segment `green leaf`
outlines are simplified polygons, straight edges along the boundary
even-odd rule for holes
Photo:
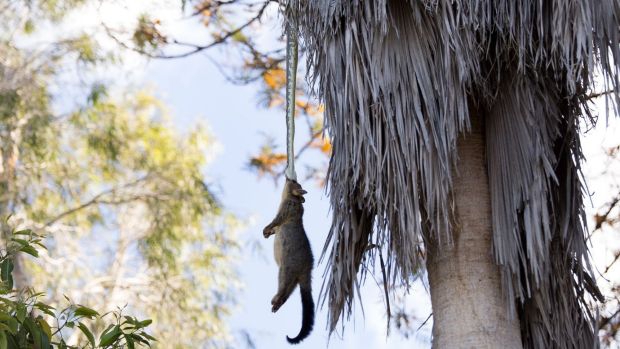
[[[78,322],[78,327],[87,338],[94,349],[95,345],[95,340],[94,336],[90,330],[89,331],[88,327],[81,322]]]
[[[6,334],[4,331],[0,331],[0,349],[7,349],[8,346]]]
[[[98,316],[99,314],[98,312],[90,308],[83,306],[78,306],[74,313],[75,316],[80,316],[92,319],[93,316]]]
[[[158,340],[154,337],[144,332],[143,334],[142,332],[142,336],[146,338],[151,341],[156,341]]]
[[[34,342],[34,348],[37,349],[41,349],[42,347],[42,336],[43,334],[32,320],[31,318],[26,318],[23,322],[24,325],[30,334]]]
[[[9,258],[6,259],[0,263],[0,276],[2,281],[7,289],[10,290],[13,288],[13,283],[12,272],[14,268],[13,261]]]
[[[143,328],[149,326],[152,322],[151,318],[146,320],[144,320],[137,323],[136,326],[137,330],[139,328]]]
[[[245,35],[240,31],[239,31],[234,34],[233,33],[232,39],[237,42],[242,42],[240,43],[246,42],[248,41],[248,37]]]
[[[114,324],[109,324],[106,328],[102,333],[102,335],[108,332],[113,329],[116,325]]]
[[[47,250],[47,247],[42,243],[38,241],[34,241],[32,242],[41,248]]]
[[[50,338],[47,336],[45,328],[40,327],[41,325],[40,318],[38,322],[39,326],[34,322],[32,318],[28,317],[23,322],[24,326],[28,331],[34,343],[34,349],[50,349],[51,347],[50,342]],[[51,330],[48,325],[47,327],[50,331],[51,335]]]
[[[46,309],[53,310],[56,308],[54,307],[49,305],[42,302],[36,302],[34,306],[40,309]]]
[[[46,314],[52,317],[55,317],[55,313],[51,310],[54,310],[55,308],[46,304],[41,302],[37,302],[34,306],[41,311]]]
[[[4,297],[0,296],[0,302],[4,303],[5,305],[9,307],[14,308],[15,304],[15,301],[12,300]]]
[[[47,315],[52,316],[50,317],[55,317],[56,315],[53,311],[46,309],[40,309],[40,311],[41,311]]]
[[[24,304],[20,303],[17,305],[16,317],[19,322],[22,323],[24,322],[26,315],[26,308]]]
[[[135,349],[135,346],[134,341],[131,335],[127,334],[124,335],[126,341],[127,347],[129,349]]]
[[[107,89],[105,85],[99,83],[95,83],[92,87],[90,93],[87,98],[88,102],[92,105],[96,105],[97,104],[103,99],[108,96],[107,95]]]
[[[134,318],[130,316],[124,316],[124,317],[126,321],[126,323],[133,324],[131,325],[135,325],[137,324],[137,320]]]
[[[82,36],[75,38],[69,45],[71,49],[78,53],[78,60],[88,63],[95,63],[97,59],[97,53],[95,44],[88,35],[82,35]]]
[[[8,314],[4,312],[3,312],[1,313],[0,314],[0,321],[8,326],[9,330],[10,333],[15,334],[17,331],[18,327],[18,323],[16,319]]]
[[[25,34],[31,34],[33,33],[35,29],[34,22],[30,19],[28,19],[24,24],[23,30]]]
[[[23,246],[25,246],[29,245],[29,242],[27,240],[16,238],[11,238],[11,241],[16,242]]]
[[[32,234],[32,230],[30,229],[23,229],[25,230],[20,230],[13,233],[13,235],[30,235]]]
[[[50,327],[48,323],[42,318],[38,318],[38,322],[44,334],[49,338],[53,337],[52,336],[51,328]]]
[[[138,334],[134,333],[133,333],[129,335],[135,342],[142,343],[146,345],[150,345],[148,341]]]
[[[11,318],[10,320],[6,322],[9,328],[9,332],[12,334],[16,334],[18,330],[19,324],[15,319]]]
[[[29,245],[28,245],[21,247],[20,250],[21,251],[31,255],[35,257],[38,257],[38,251],[33,247]]]
[[[13,336],[7,336],[8,348],[12,349],[15,348],[19,348],[19,346],[17,342],[17,337]]]
[[[51,340],[51,338],[47,336],[47,334],[43,332],[41,332],[41,348],[44,349],[53,349],[50,342]]]
[[[101,334],[99,346],[104,347],[108,346],[115,342],[119,337],[121,334],[120,326],[116,324],[109,332],[107,331]]]

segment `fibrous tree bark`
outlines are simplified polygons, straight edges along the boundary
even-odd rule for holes
[[[485,139],[481,116],[475,110],[471,115],[471,131],[462,133],[457,140],[458,161],[454,175],[453,192],[455,207],[455,218],[452,228],[452,242],[428,242],[427,266],[433,313],[433,348],[493,348],[499,346],[509,348],[522,348],[519,321],[515,314],[509,314],[508,299],[502,290],[500,271],[493,257],[492,246],[492,228],[491,205],[485,154]]]
[[[331,330],[341,318],[350,315],[360,276],[377,254],[374,245],[386,249],[387,282],[408,284],[424,263],[424,249],[434,248],[429,263],[432,288],[450,287],[446,292],[458,300],[445,303],[436,297],[445,290],[432,290],[433,304],[455,317],[470,311],[458,308],[460,298],[476,293],[454,283],[442,284],[445,274],[467,272],[467,283],[475,283],[475,273],[453,260],[478,254],[478,263],[490,255],[497,268],[485,263],[478,286],[483,297],[475,299],[475,309],[482,309],[487,295],[496,315],[502,306],[511,319],[505,320],[499,315],[487,319],[506,330],[506,337],[498,344],[488,330],[480,345],[512,346],[517,339],[512,319],[518,318],[521,343],[526,348],[588,348],[598,346],[593,312],[588,308],[591,300],[600,296],[593,279],[587,248],[580,171],[582,157],[578,132],[581,119],[593,120],[586,96],[595,89],[595,71],[608,89],[620,89],[620,0],[561,0],[553,1],[475,0],[453,1],[419,0],[288,0],[282,1],[285,19],[299,24],[311,77],[315,79],[316,91],[325,103],[326,127],[333,145],[327,180],[334,218],[325,249],[329,267],[326,284]],[[460,183],[463,161],[457,156],[467,148],[462,143],[479,113],[469,113],[476,108],[485,116],[485,125],[473,134],[485,134],[474,158],[486,163],[488,182],[486,196],[491,204],[457,197],[473,187]],[[443,333],[457,330],[440,315],[435,341],[438,347]],[[476,228],[479,212],[487,212],[487,222]],[[470,332],[448,346],[460,347]],[[608,100],[618,105],[620,97],[617,93]],[[470,243],[477,248],[461,250],[460,245]],[[477,180],[485,177],[479,162]]]

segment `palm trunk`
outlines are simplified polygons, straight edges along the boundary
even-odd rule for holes
[[[472,132],[460,136],[457,144],[458,154],[457,170],[454,174],[454,199],[456,211],[456,221],[452,245],[429,246],[427,265],[434,321],[433,330],[433,348],[522,348],[519,324],[516,315],[509,317],[505,294],[501,290],[500,273],[492,254],[492,230],[489,188],[485,160],[485,142],[482,122],[476,111],[472,111]]]

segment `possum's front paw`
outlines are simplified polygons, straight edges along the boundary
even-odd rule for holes
[[[274,296],[271,302],[272,304],[272,312],[276,313],[278,309],[282,306],[284,302],[282,300],[280,296],[279,298],[277,294],[276,296]]]
[[[268,226],[263,229],[263,234],[264,238],[270,238],[268,237],[274,234],[274,228],[270,226]]]

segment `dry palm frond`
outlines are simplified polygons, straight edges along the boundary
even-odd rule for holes
[[[599,70],[607,90],[620,88],[620,0],[455,0],[451,1],[425,0],[285,0],[284,17],[298,22],[306,49],[311,79],[325,106],[326,126],[334,146],[327,178],[334,218],[326,246],[329,271],[326,286],[332,331],[340,318],[350,311],[361,263],[370,263],[367,246],[374,243],[391,251],[386,262],[391,279],[409,280],[423,262],[417,251],[425,239],[450,241],[452,170],[455,163],[457,135],[468,130],[470,104],[475,103],[485,116],[487,140],[487,161],[493,206],[494,254],[502,273],[507,296],[514,298],[521,321],[522,337],[526,348],[551,347],[563,348],[595,346],[596,335],[586,303],[588,294],[596,294],[596,286],[592,283],[586,245],[580,173],[579,119],[589,116],[586,96],[592,91],[594,70]],[[620,100],[617,94],[608,97],[616,106]]]

